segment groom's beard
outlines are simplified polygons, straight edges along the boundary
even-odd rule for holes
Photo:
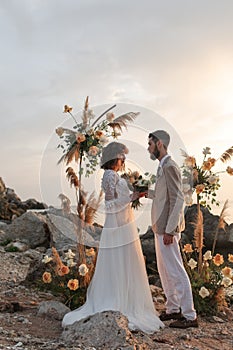
[[[153,160],[155,160],[159,158],[160,154],[160,152],[156,146],[154,152],[150,154],[150,158]]]

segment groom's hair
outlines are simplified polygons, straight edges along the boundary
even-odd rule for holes
[[[168,146],[170,142],[170,136],[166,131],[162,130],[157,130],[149,134],[149,138],[152,138],[155,143],[160,140],[162,141],[165,148],[167,149]]]

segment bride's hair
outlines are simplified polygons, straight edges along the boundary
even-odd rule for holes
[[[119,158],[120,159],[124,159],[126,154],[128,153],[128,149],[127,148],[124,144],[116,142],[112,142],[103,148],[101,160],[101,168],[106,169],[112,169],[116,164]]]

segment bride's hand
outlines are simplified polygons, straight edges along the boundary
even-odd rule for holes
[[[136,199],[140,198],[140,193],[138,192],[133,192],[130,196],[131,201],[135,201]]]

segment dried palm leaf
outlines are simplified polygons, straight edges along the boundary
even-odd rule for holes
[[[127,123],[132,122],[133,122],[136,117],[140,114],[139,112],[135,113],[136,112],[129,112],[127,113],[122,115],[116,118],[115,118],[111,123],[107,124],[115,130],[117,129],[121,131],[122,131],[122,127],[125,127],[127,130]]]
[[[95,197],[95,192],[92,192],[92,193],[89,198],[85,208],[85,222],[90,225],[94,223],[93,222],[96,216],[96,212],[99,206],[102,199],[103,193],[103,191],[100,191],[100,193],[97,199]]]
[[[71,186],[73,185],[76,188],[80,187],[79,186],[79,180],[77,176],[72,167],[68,167],[66,170],[68,181],[69,181]]]
[[[220,159],[223,163],[229,161],[233,155],[233,146],[232,146],[224,152],[220,157]]]
[[[76,162],[79,158],[79,144],[76,142],[71,145],[66,154],[63,155],[59,160],[57,164],[59,164],[63,162],[64,161],[66,161],[66,165],[67,165],[74,159]]]

